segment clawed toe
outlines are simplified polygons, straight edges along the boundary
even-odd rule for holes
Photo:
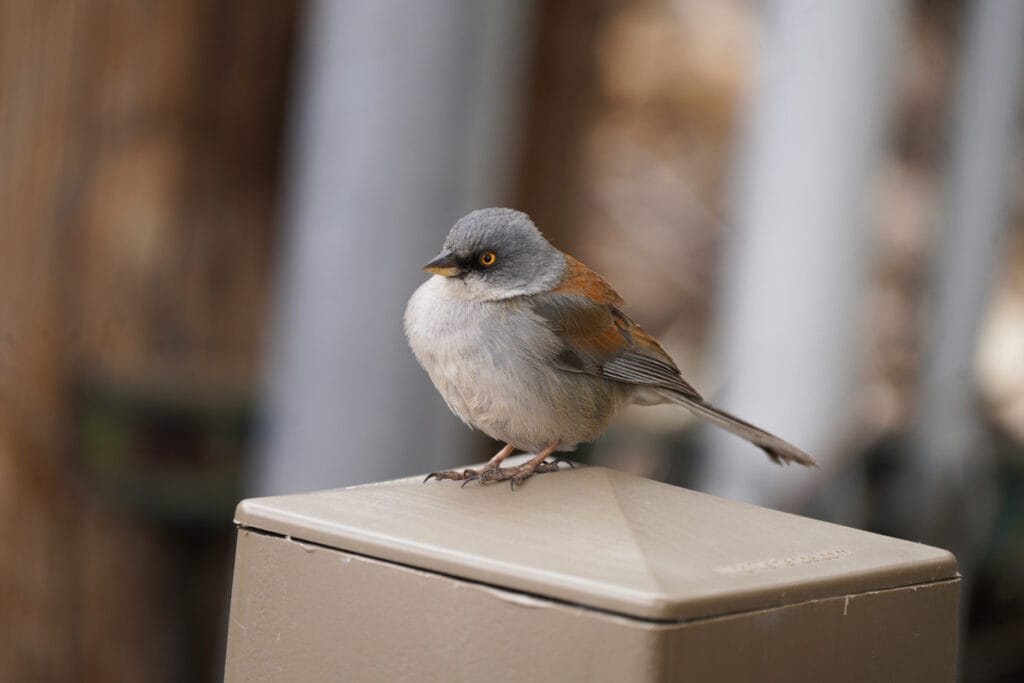
[[[510,487],[514,490],[517,486],[521,485],[529,478],[535,474],[540,474],[559,471],[559,464],[566,461],[570,466],[570,468],[574,468],[574,464],[564,458],[556,457],[551,460],[540,461],[534,465],[527,463],[512,469],[512,473],[510,477]]]
[[[449,470],[449,471],[432,472],[425,477],[423,481],[425,483],[431,479],[444,480],[464,480],[467,482],[477,478],[478,474],[475,470],[467,469],[461,472]]]
[[[571,469],[575,469],[575,464],[567,458],[563,457],[555,457],[550,460],[543,461],[537,465],[535,472],[538,473],[554,472],[558,471],[561,463],[566,463]]]

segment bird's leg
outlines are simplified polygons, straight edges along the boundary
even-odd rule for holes
[[[491,469],[498,468],[502,462],[514,452],[514,448],[510,443],[504,447],[488,461],[486,465],[483,469]]]
[[[499,481],[509,481],[513,488],[535,474],[558,471],[560,462],[567,462],[572,467],[572,463],[564,458],[555,456],[550,462],[546,460],[551,456],[560,443],[556,441],[528,461],[520,465],[512,467],[500,467],[501,463],[514,451],[513,445],[507,445],[478,470],[468,469],[461,471],[447,471],[432,473],[427,476],[424,481],[434,478],[439,480],[446,479],[463,481],[463,486],[472,481],[477,480],[482,484]]]
[[[515,449],[510,443],[497,452],[480,470],[468,469],[461,471],[450,471],[434,472],[427,475],[423,482],[425,482],[433,478],[439,479],[462,480],[464,485],[470,481],[480,478],[482,472],[501,470],[500,464],[508,457],[512,454]]]

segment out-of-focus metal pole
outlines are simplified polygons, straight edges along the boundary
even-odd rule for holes
[[[530,50],[531,3],[491,1],[470,3],[447,0],[424,2],[319,0],[308,6],[291,132],[280,284],[270,348],[263,438],[258,448],[253,485],[254,493],[282,493],[385,479],[452,465],[469,457],[463,449],[468,431],[455,422],[406,347],[401,318],[408,295],[426,276],[419,267],[437,251],[447,229],[463,212],[502,200],[511,131],[518,98],[522,62]]]
[[[757,84],[739,165],[733,220],[724,252],[722,289],[718,300],[717,371],[721,394],[710,397],[728,409],[796,443],[819,458],[825,468],[852,413],[861,351],[861,305],[868,266],[867,200],[889,110],[891,76],[904,21],[905,3],[886,0],[823,3],[810,0],[781,0],[767,3]],[[793,468],[782,470],[752,453],[749,445],[716,430],[707,432],[708,458],[705,485],[710,491],[738,499],[783,506],[809,484],[810,471]]]
[[[1024,85],[1024,3],[987,0],[970,5],[954,99],[950,156],[932,267],[931,297],[924,320],[924,356],[919,398],[920,413],[914,428],[903,501],[907,530],[923,540],[943,543],[957,553],[965,576],[964,562],[970,562],[970,546],[985,537],[976,531],[985,525],[993,503],[990,459],[977,411],[974,363],[978,334],[1001,256],[1015,174],[1020,154],[1022,89]]]

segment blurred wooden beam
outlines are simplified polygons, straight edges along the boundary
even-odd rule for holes
[[[607,0],[589,0],[569,3],[556,0],[541,0],[537,11],[535,46],[529,74],[529,87],[519,141],[520,145],[519,173],[514,206],[528,213],[547,235],[564,235],[571,231],[576,222],[581,178],[582,150],[588,122],[593,114],[597,87],[596,44],[602,27],[616,4]]]
[[[0,535],[9,551],[0,554],[0,630],[7,640],[0,650],[1,680],[213,680],[219,676],[218,642],[230,554],[229,527],[211,536],[194,526],[174,527],[157,523],[103,494],[70,465],[77,442],[68,425],[79,396],[71,389],[92,382],[148,388],[154,394],[211,394],[252,390],[273,237],[279,135],[297,3],[188,0],[174,3],[105,0],[91,3],[0,2],[0,205],[0,274]]]

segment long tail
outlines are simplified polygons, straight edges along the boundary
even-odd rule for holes
[[[818,466],[814,458],[800,449],[786,441],[702,400],[696,400],[667,390],[664,395],[671,400],[686,408],[696,415],[706,419],[734,434],[752,443],[762,449],[772,461],[779,465],[788,464],[795,462],[805,466],[814,467]]]

